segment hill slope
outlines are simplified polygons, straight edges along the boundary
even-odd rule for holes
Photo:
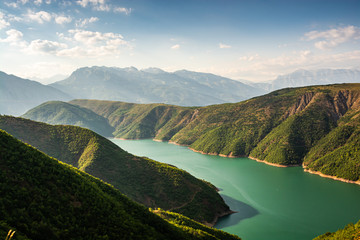
[[[355,224],[351,223],[347,225],[344,229],[341,229],[333,233],[331,233],[329,232],[315,238],[313,239],[316,240],[355,240],[360,239],[360,220],[359,222]]]
[[[149,207],[155,208],[159,207],[181,213],[200,222],[213,224],[219,216],[230,213],[229,208],[217,192],[215,187],[208,183],[197,179],[186,172],[175,167],[148,159],[134,156],[124,151],[112,142],[89,130],[73,126],[64,126],[60,125],[54,126],[25,119],[5,116],[0,116],[0,128],[8,132],[19,139],[35,147],[49,155],[103,180],[113,185],[123,193],[132,199]]]
[[[194,150],[210,154],[219,154],[225,156],[248,156],[271,163],[283,165],[300,165],[304,163],[305,167],[311,170],[355,181],[360,181],[358,152],[359,144],[357,135],[360,109],[360,84],[340,84],[342,85],[318,86],[279,90],[263,96],[234,104],[225,104],[196,108],[188,108],[168,105],[154,104],[143,105],[114,102],[83,100],[74,100],[69,103],[87,108],[108,119],[110,124],[116,129],[114,133],[115,137],[134,139],[139,138],[154,138],[160,140],[170,141],[180,144],[187,145]],[[334,171],[334,154],[340,154],[344,157],[338,170]],[[354,132],[345,136],[338,136],[342,128],[351,128]],[[330,147],[327,139],[332,137],[341,138]],[[322,148],[322,156],[326,157],[321,160],[319,155],[313,153]],[[327,170],[323,168],[326,164],[330,164]],[[333,163],[328,162],[331,158]]]
[[[240,101],[264,93],[264,91],[250,86],[237,81],[211,74],[182,71],[171,73],[163,71],[160,69],[151,69],[139,70],[133,67],[129,68],[89,67],[81,68],[72,73],[70,77],[62,81],[50,85],[77,98],[125,101],[139,103],[164,103],[175,104],[185,106],[201,106],[219,103]]]
[[[238,239],[237,237],[220,231],[206,228],[194,229],[194,223],[184,222],[184,224],[170,224],[147,210],[146,208],[130,200],[111,186],[91,176],[68,165],[62,163],[15,139],[0,129],[0,174],[1,178],[0,187],[2,195],[0,199],[0,213],[2,220],[1,229],[10,225],[29,239],[39,240],[44,239]],[[18,238],[16,234],[14,239],[27,239],[25,238]]]
[[[71,125],[78,126],[90,129],[95,132],[103,136],[107,137],[111,136],[115,129],[109,125],[108,120],[103,117],[96,114],[88,109],[73,105],[64,102],[56,101],[51,101],[42,104],[26,112],[22,117],[33,120],[47,123],[52,124]]]
[[[0,114],[5,114],[18,116],[24,113],[28,110],[44,102],[52,100],[58,100],[67,101],[74,98],[57,89],[50,86],[46,86],[39,83],[38,82],[20,78],[13,75],[9,75],[5,73],[0,71]]]

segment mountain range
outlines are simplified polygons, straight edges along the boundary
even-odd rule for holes
[[[305,70],[299,70],[287,75],[282,75],[271,81],[258,83],[248,81],[244,83],[212,74],[182,70],[174,72],[167,72],[157,68],[151,68],[139,70],[133,67],[126,68],[104,67],[85,67],[76,70],[66,79],[47,85],[0,72],[0,114],[5,114],[18,116],[43,102],[54,100],[67,101],[73,99],[92,99],[141,103],[163,103],[184,106],[204,106],[230,102],[234,103],[267,93],[281,88],[339,83],[347,83],[360,82],[360,70],[352,69],[326,69],[309,71]]]
[[[253,98],[242,102],[222,104],[203,107],[184,107],[162,104],[135,104],[111,101],[89,100],[74,100],[68,103],[82,108],[86,108],[107,119],[109,124],[116,130],[112,133],[114,137],[130,139],[152,138],[163,141],[168,141],[187,146],[202,153],[226,156],[246,156],[280,166],[303,165],[308,171],[317,172],[355,182],[360,182],[360,141],[360,126],[359,122],[360,110],[360,84],[340,84],[336,85],[282,89],[263,96]],[[37,107],[23,117],[46,122],[46,118],[38,119],[34,117],[43,111],[41,107]],[[45,108],[52,108],[48,104]]]
[[[257,88],[260,88],[268,92],[284,88],[293,87],[299,87],[315,85],[322,85],[342,83],[360,83],[360,69],[329,69],[307,70],[301,69],[292,73],[278,76],[276,79],[270,81],[254,83],[255,82],[245,82],[248,84]]]
[[[50,86],[44,85],[38,82],[25,79],[13,75],[9,75],[3,72],[0,72],[0,114],[16,115],[16,116],[20,115],[24,113],[28,110],[46,101],[54,100],[58,100],[67,101],[73,99],[71,96],[57,89]]]
[[[237,81],[207,73],[201,73],[186,71],[184,70],[171,73],[155,68],[140,70],[133,67],[127,68],[93,67],[85,67],[74,71],[69,78],[49,85],[69,94],[75,98],[87,99],[113,100],[138,103],[162,103],[175,104],[183,106],[201,106],[229,102],[235,102],[250,98],[264,93],[264,91],[250,86]]]

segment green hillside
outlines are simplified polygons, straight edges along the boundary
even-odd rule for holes
[[[355,224],[351,223],[347,225],[344,229],[341,229],[333,233],[331,233],[329,232],[315,238],[313,239],[316,240],[356,240],[360,239],[360,220],[359,222]]]
[[[229,208],[217,192],[215,187],[207,182],[197,179],[188,173],[175,167],[145,158],[134,156],[126,152],[107,139],[87,129],[68,125],[64,126],[60,125],[54,126],[25,119],[5,116],[0,116],[0,128],[8,132],[18,139],[30,144],[45,153],[107,182],[113,185],[123,193],[132,199],[149,207],[170,210],[180,213],[203,223],[213,224],[217,217],[230,212]]]
[[[22,117],[36,121],[45,122],[51,124],[73,125],[82,127],[90,129],[99,134],[108,137],[113,135],[114,128],[110,126],[107,120],[103,117],[95,113],[88,109],[77,106],[63,102],[57,101],[51,101],[42,104],[26,112]]]
[[[7,233],[10,228],[16,231],[14,239],[32,239],[36,240],[47,239],[153,239],[240,239],[218,230],[210,229],[200,224],[198,229],[193,221],[182,221],[177,224],[166,221],[152,213],[145,207],[134,202],[126,197],[113,187],[75,168],[51,158],[34,148],[19,141],[0,129],[0,175],[1,179],[0,186],[1,193],[0,204],[0,234],[4,234],[0,238],[5,239]]]
[[[69,103],[91,109],[96,113],[109,119],[111,125],[116,128],[115,137],[126,138],[154,138],[160,140],[170,141],[185,145],[195,150],[210,154],[217,154],[225,156],[249,156],[261,160],[282,165],[302,165],[305,159],[305,164],[308,169],[351,180],[358,181],[360,168],[358,156],[359,142],[355,131],[352,136],[339,150],[337,143],[331,148],[324,146],[328,139],[346,125],[355,125],[358,120],[357,115],[360,109],[360,84],[338,84],[340,85],[317,86],[279,90],[263,96],[234,104],[225,104],[194,108],[187,108],[168,105],[153,104],[148,105],[86,100],[74,100]],[[336,164],[331,160],[339,154],[342,164]],[[314,154],[320,148],[324,149],[321,155]],[[351,118],[351,124],[344,123]]]
[[[215,154],[223,156],[248,156],[271,163],[288,166],[304,164],[309,170],[315,171],[355,181],[359,179],[360,166],[357,152],[359,147],[356,130],[347,141],[334,141],[333,146],[328,146],[328,139],[343,131],[339,128],[357,128],[358,117],[356,117],[360,110],[360,84],[340,84],[334,85],[283,89],[239,103],[214,105],[205,107],[183,107],[161,104],[135,104],[109,101],[89,100],[73,100],[68,103],[88,109],[108,119],[111,126],[115,128],[114,137],[130,139],[149,138],[165,141],[169,141],[188,146],[194,150],[209,154]],[[322,155],[316,154],[317,149],[322,149]],[[342,148],[338,150],[339,142],[343,143]],[[338,161],[333,159],[339,155]]]

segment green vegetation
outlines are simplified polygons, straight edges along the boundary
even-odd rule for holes
[[[355,224],[351,223],[347,225],[344,229],[341,229],[333,233],[331,233],[329,232],[315,238],[313,239],[316,240],[359,240],[360,238],[360,220],[359,222]]]
[[[113,187],[77,169],[48,156],[34,148],[17,140],[0,129],[0,190],[2,195],[0,199],[0,232],[5,238],[10,225],[20,235],[15,234],[13,239],[32,239],[36,240],[47,239],[104,239],[215,239],[199,235],[197,230],[191,231],[183,231],[188,228],[186,225],[179,227],[166,221],[152,213],[145,207],[134,202],[126,197]],[[232,238],[229,234],[219,231],[219,239]],[[212,236],[211,228],[206,236]],[[234,235],[232,239],[238,239]]]
[[[210,228],[191,219],[180,214],[159,209],[151,211],[158,215],[170,223],[192,234],[196,234],[199,238],[206,239],[217,239],[221,240],[234,239],[234,236],[230,234],[224,232],[213,228]]]
[[[306,156],[304,160],[304,166],[309,169],[314,171],[318,171],[324,174],[354,181],[360,181],[360,126],[359,111],[349,111],[339,122],[339,126],[331,131],[329,134],[319,141],[317,145],[312,148]]]
[[[25,113],[22,117],[36,121],[45,122],[50,124],[73,125],[82,127],[90,129],[99,134],[107,137],[112,135],[114,128],[110,126],[107,120],[103,117],[95,113],[88,109],[73,105],[68,103],[57,101],[51,101],[42,104],[32,109]]]
[[[208,183],[198,179],[184,171],[172,166],[145,158],[134,156],[126,152],[107,139],[87,129],[73,126],[51,125],[32,121],[27,119],[4,116],[0,116],[0,128],[8,132],[17,138],[33,146],[47,154],[105,181],[111,184],[132,199],[148,207],[170,210],[183,214],[191,218],[204,223],[212,223],[217,216],[229,212],[229,208],[217,192],[215,187]]]
[[[238,103],[215,105],[204,107],[183,107],[160,104],[131,104],[127,103],[93,100],[72,100],[71,104],[89,109],[107,119],[111,126],[115,128],[114,136],[127,139],[152,138],[158,140],[169,141],[188,146],[195,150],[210,154],[219,154],[227,156],[248,156],[269,162],[284,165],[305,165],[308,169],[351,180],[359,180],[359,144],[356,130],[341,148],[338,144],[344,140],[335,141],[332,147],[328,143],[329,139],[342,132],[339,128],[351,121],[352,126],[360,120],[356,117],[360,110],[360,84],[339,84],[335,85],[282,89],[263,96]],[[316,154],[321,150],[321,154]]]

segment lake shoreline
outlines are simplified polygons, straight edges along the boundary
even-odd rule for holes
[[[245,157],[258,162],[266,164],[272,166],[285,168],[286,167],[291,167],[302,166],[303,170],[308,173],[317,175],[324,178],[328,178],[333,180],[340,181],[346,183],[355,184],[360,185],[360,181],[354,181],[329,175],[327,175],[318,171],[314,171],[307,169],[306,169],[304,165],[284,165],[273,163],[272,163],[249,156],[236,156],[232,155],[232,153],[228,155],[213,153],[208,153],[190,148],[189,146],[180,144],[173,141],[164,141],[156,139],[152,139],[153,141],[160,142],[167,142],[171,144],[188,147],[188,149],[192,150],[192,151],[206,155],[210,155],[223,157],[232,158],[238,158]],[[126,140],[140,140],[138,139],[129,139],[119,138],[115,138],[113,139]]]
[[[360,181],[354,181],[342,178],[341,178],[334,176],[324,174],[318,171],[314,171],[309,169],[306,169],[305,166],[303,166],[304,172],[311,173],[309,174],[314,174],[319,176],[325,178],[333,179],[334,180],[343,182],[348,183],[360,185]]]
[[[272,166],[284,168],[289,167],[297,167],[302,166],[303,170],[308,173],[317,175],[324,178],[327,178],[347,183],[360,185],[360,181],[352,181],[347,179],[341,178],[339,178],[335,176],[327,175],[317,171],[313,171],[308,169],[306,169],[304,165],[285,165],[273,163],[268,162],[264,160],[261,160],[257,158],[249,156],[236,156],[232,155],[232,153],[229,155],[220,154],[212,153],[208,153],[201,151],[188,147],[192,151],[206,155],[216,155],[221,157],[236,158],[246,157],[252,160]],[[172,141],[169,141],[168,143],[177,145],[181,146],[185,146],[187,145],[182,145]],[[152,140],[157,141],[163,142],[165,141],[158,140]]]

